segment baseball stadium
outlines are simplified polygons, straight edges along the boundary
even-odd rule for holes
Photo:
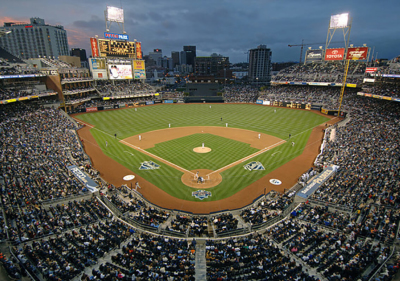
[[[70,58],[43,57],[24,59],[15,55],[3,43],[11,32],[0,30],[0,104],[1,168],[0,280],[168,280],[303,280],[314,281],[359,280],[398,280],[400,261],[398,236],[400,219],[399,132],[400,116],[400,56],[378,63],[371,59],[371,47],[349,45],[349,37],[345,39],[343,47],[329,48],[329,39],[323,48],[306,50],[300,61],[251,80],[251,75],[259,53],[272,54],[263,44],[250,51],[246,79],[241,80],[225,69],[212,76],[187,74],[175,77],[170,87],[150,79],[154,72],[142,54],[142,42],[129,41],[127,34],[105,33],[105,38],[90,37],[92,55],[86,67],[76,66]],[[332,29],[351,29],[351,21],[342,24],[349,14],[333,15],[328,30],[328,39]],[[105,12],[106,22],[123,23],[123,9],[108,6]],[[27,25],[15,22],[15,28]],[[208,58],[198,57],[198,63]],[[339,21],[341,26],[330,26]]]

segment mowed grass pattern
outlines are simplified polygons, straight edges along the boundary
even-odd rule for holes
[[[146,149],[146,151],[161,157],[179,166],[188,170],[203,169],[216,170],[258,151],[260,150],[253,148],[248,144],[210,134],[200,134],[200,133],[156,144],[154,148]],[[209,153],[197,153],[193,151],[193,148],[202,146],[203,142],[207,148],[208,147],[212,149]]]
[[[314,127],[329,119],[309,111],[270,107],[257,105],[227,104],[212,104],[210,109],[210,104],[165,104],[138,108],[135,112],[134,108],[110,111],[104,111],[80,115],[76,117],[95,126],[91,131],[100,147],[106,154],[165,191],[178,198],[188,200],[199,201],[191,196],[191,192],[198,189],[198,185],[189,188],[180,181],[183,173],[163,163],[161,169],[148,171],[139,170],[140,163],[147,160],[152,160],[160,165],[159,161],[141,153],[119,142],[119,140],[138,134],[149,131],[167,128],[169,123],[174,127],[197,126],[218,126],[225,127],[225,122],[231,127],[241,128],[275,136],[289,141],[256,157],[221,173],[223,180],[221,184],[208,190],[212,192],[212,197],[202,201],[211,201],[226,198],[252,183],[301,154]],[[210,162],[217,161],[222,157],[230,163],[241,157],[242,150],[234,150],[224,155],[218,155]],[[265,167],[265,171],[247,171],[242,166],[251,161],[260,161]],[[156,154],[161,157],[165,153],[171,155],[165,156],[175,161],[175,157],[179,158],[179,151],[163,148]],[[203,167],[197,166],[198,162],[193,163],[187,158],[187,163],[181,164],[189,168],[202,169]],[[216,165],[203,168],[215,170]],[[185,147],[185,144],[176,143],[177,147]],[[290,146],[292,140],[296,143],[294,147]],[[108,148],[104,147],[107,140]],[[291,140],[287,140],[290,133]],[[117,139],[113,138],[116,132]]]

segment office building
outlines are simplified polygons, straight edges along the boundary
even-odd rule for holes
[[[185,52],[186,60],[186,64],[194,66],[195,62],[196,54],[196,46],[183,46],[183,51]]]
[[[180,64],[180,53],[176,51],[172,51],[171,54],[172,64],[172,68],[176,68],[175,67]]]
[[[220,73],[229,69],[230,65],[229,61],[229,57],[224,57],[215,53],[208,57],[196,57],[195,62],[194,72],[196,76],[215,76],[220,75]]]

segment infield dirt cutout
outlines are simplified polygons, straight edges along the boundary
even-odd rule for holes
[[[207,147],[197,147],[193,149],[194,152],[199,153],[207,153],[211,151],[211,148]]]

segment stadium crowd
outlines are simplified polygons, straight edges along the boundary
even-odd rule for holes
[[[224,89],[224,93],[223,95],[226,101],[226,102],[233,103],[254,103],[257,99],[259,95],[259,91],[258,87],[250,86],[251,85],[243,86],[234,85],[230,86],[225,86]]]
[[[293,196],[270,194],[258,203],[241,211],[239,216],[228,213],[199,216],[160,210],[120,188],[111,188],[100,179],[97,171],[92,168],[75,132],[78,127],[62,112],[52,108],[44,108],[33,101],[3,105],[0,114],[0,194],[3,214],[0,218],[0,240],[12,242],[14,258],[7,259],[0,253],[0,261],[10,275],[18,278],[25,270],[33,275],[39,274],[46,280],[70,280],[81,276],[80,280],[194,280],[195,268],[196,242],[160,236],[155,232],[151,234],[137,233],[132,226],[120,221],[103,202],[107,200],[127,218],[160,229],[168,228],[191,237],[203,237],[208,235],[208,221],[213,223],[217,233],[236,229],[241,221],[253,225],[261,225],[282,214],[293,202]],[[324,166],[332,164],[339,166],[338,172],[310,197],[310,202],[301,205],[290,213],[289,218],[273,225],[264,233],[257,233],[238,238],[208,240],[206,246],[207,280],[317,280],[322,276],[330,281],[365,279],[390,256],[390,250],[397,237],[400,218],[399,133],[400,112],[398,102],[356,97],[353,91],[344,102],[350,116],[348,123],[330,128],[329,132],[335,131],[334,137],[329,138],[319,160]],[[301,86],[275,86],[261,96],[273,100],[294,100],[314,103],[333,104],[337,96],[336,89]],[[91,196],[86,188],[66,168],[74,164],[94,178],[102,192],[100,197]],[[258,94],[238,87],[228,90],[227,98],[231,101],[254,102]],[[395,258],[388,263],[380,280],[390,280],[399,268],[399,259]],[[390,84],[373,86],[371,91],[398,93],[398,87]],[[319,69],[302,69],[308,76],[327,73],[340,75],[340,71]],[[359,74],[362,66],[355,66],[351,73]],[[99,264],[99,260],[108,256],[112,261]],[[347,212],[339,211],[340,207],[347,207]]]
[[[344,62],[340,62],[336,61],[336,62],[313,63],[299,64],[295,64],[291,66],[280,71],[272,80],[276,82],[314,82],[337,83],[342,83],[345,67]],[[349,66],[348,75],[346,79],[346,83],[361,84],[363,80],[364,74],[366,67],[366,62],[351,62]]]
[[[131,95],[135,94],[142,93],[154,92],[154,90],[149,84],[145,83],[129,81],[116,81],[114,80],[110,81],[106,81],[98,80],[96,86],[95,86],[97,90],[101,96],[111,97],[112,96]]]

